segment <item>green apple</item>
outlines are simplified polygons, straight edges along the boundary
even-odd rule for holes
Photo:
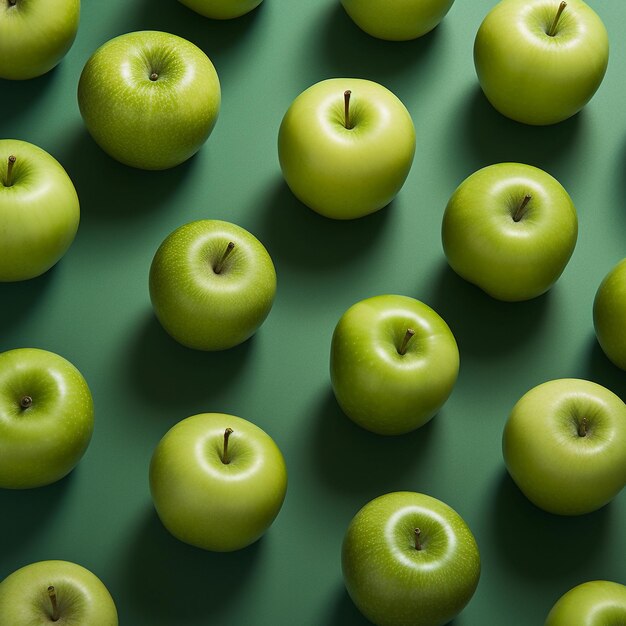
[[[230,19],[239,17],[251,11],[259,5],[262,0],[180,0],[180,2],[200,15],[214,19]]]
[[[68,561],[50,560],[37,562],[23,567],[12,573],[0,583],[0,624],[7,626],[48,626],[54,623],[65,626],[118,626],[118,616],[115,604],[109,592],[101,580],[88,570],[77,564]]]
[[[602,580],[597,580],[580,584],[566,593],[559,599],[550,612],[544,626],[623,626],[626,622],[626,586],[614,582]]]
[[[581,379],[558,379],[541,384],[528,391],[515,405],[505,425],[502,444],[504,460],[511,477],[525,495],[537,506],[551,513],[563,515],[580,515],[599,509],[616,496],[626,484],[626,406],[619,397],[599,384]]]
[[[221,102],[220,84],[214,66],[204,52],[187,40],[172,34],[155,31],[140,31],[121,35],[103,44],[88,60],[82,72],[78,87],[78,101],[82,117],[90,134],[105,152],[122,163],[142,169],[159,170],[173,167],[185,161],[197,152],[209,136],[216,122]]]
[[[500,163],[480,169],[462,182],[452,195],[445,210],[442,227],[443,248],[449,264],[455,272],[496,299],[507,301],[529,300],[546,292],[560,276],[572,255],[578,235],[578,224],[576,210],[569,195],[557,180],[544,171],[532,166],[518,163]]]
[[[57,354],[36,348],[21,348],[0,353],[0,488],[18,489],[38,487],[52,483],[62,478],[72,470],[84,454],[92,436],[94,417],[92,396],[85,380],[75,366]]]
[[[462,611],[474,594],[480,577],[480,556],[474,537],[464,520],[451,507],[439,500],[424,494],[409,492],[395,492],[378,497],[364,506],[351,521],[342,544],[342,567],[344,580],[348,593],[357,607],[365,617],[378,626],[440,626],[446,624]]]
[[[247,420],[230,415],[217,413],[204,413],[187,418],[175,425],[160,441],[152,457],[150,468],[150,487],[157,514],[168,531],[179,540],[205,550],[225,552],[241,549],[258,540],[266,531],[279,513],[285,497],[287,485],[287,473],[283,456],[272,438],[263,430]]]
[[[340,319],[333,333],[330,360],[331,383],[337,400],[346,415],[363,428],[382,435],[398,435],[414,430],[427,422],[436,414],[452,392],[459,371],[459,353],[455,339],[446,322],[432,309],[420,301],[402,295],[382,295],[363,300],[350,307]]]
[[[607,31],[598,15],[583,0],[570,0],[563,2],[556,0],[502,0],[487,15],[477,33],[474,46],[474,62],[480,85],[487,98],[500,113],[516,121],[534,125],[545,125],[557,123],[571,117],[584,107],[600,86],[606,71],[609,55],[609,47]]]
[[[79,23],[80,9],[80,0],[3,0],[0,4],[0,78],[19,80],[34,78],[47,72],[57,65],[69,50],[75,39]]]
[[[593,318],[596,335],[602,349],[609,359],[619,368],[626,370],[626,259],[623,259],[610,271],[600,284],[595,297],[593,307]]]
[[[80,220],[79,200],[73,184],[63,167],[49,154],[33,144],[18,140],[5,139],[0,142],[0,282],[26,280],[42,274],[59,261],[74,240]]]
[[[270,312],[276,292],[276,275],[273,263],[263,244],[246,230],[232,223],[216,220],[200,220],[180,226],[165,239],[155,254],[150,270],[149,287],[153,308],[160,323],[175,340],[188,347],[201,350],[223,350],[242,343],[255,333]]]
[[[454,0],[395,0],[392,4],[385,0],[341,0],[341,4],[354,22],[364,31],[370,35],[381,39],[395,41],[402,41],[415,39],[429,32],[439,24],[451,8]]]
[[[280,165],[287,184],[298,199],[313,210],[327,217],[338,219],[353,219],[375,212],[390,203],[403,185],[411,167],[415,150],[415,130],[409,113],[400,100],[382,85],[363,79],[336,78],[322,81],[308,88],[295,99],[284,116],[279,130],[278,149]]]

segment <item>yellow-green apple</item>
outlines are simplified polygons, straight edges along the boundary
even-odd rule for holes
[[[429,32],[436,27],[450,10],[454,0],[396,0],[391,4],[385,0],[341,0],[341,4],[354,22],[365,32],[375,37],[386,40],[399,41],[411,40],[419,37]]]
[[[266,531],[279,513],[285,497],[287,485],[287,472],[282,454],[272,438],[255,424],[235,416],[217,413],[204,413],[187,418],[177,424],[162,438],[153,454],[150,467],[150,487],[157,514],[168,531],[179,540],[205,550],[225,552],[241,549],[258,540]]]
[[[221,99],[220,83],[213,64],[200,48],[177,35],[156,31],[138,31],[119,36],[105,43],[92,54],[82,71],[78,87],[78,100],[80,111],[89,132],[104,151],[122,163],[142,169],[159,170],[173,167],[185,161],[197,152],[209,136],[217,120]]]
[[[544,171],[532,166],[518,163],[500,163],[480,169],[462,182],[452,195],[445,210],[442,226],[443,248],[449,264],[455,272],[496,299],[508,301],[528,300],[544,293],[555,283],[568,263],[577,242],[578,226],[576,210],[570,196],[557,180]]]
[[[272,260],[262,243],[248,231],[234,224],[218,220],[200,220],[180,226],[166,238],[156,252],[150,270],[149,283],[150,295],[155,313],[163,328],[178,342],[188,347],[201,350],[223,350],[242,343],[255,333],[270,312],[276,292],[276,274]]]
[[[626,586],[618,583],[604,580],[596,580],[581,584],[568,591],[558,600],[549,613],[544,626],[623,626],[626,622]]]
[[[279,160],[285,180],[296,197],[313,210],[327,217],[338,219],[353,219],[375,212],[391,202],[403,185],[411,167],[415,149],[415,131],[411,117],[404,105],[393,93],[378,83],[361,79],[335,78],[319,82],[308,88],[296,98],[287,111],[280,126],[278,141]]]
[[[444,502],[424,494],[411,492],[396,492],[381,496],[369,502],[355,515],[348,528],[342,546],[342,567],[344,580],[348,593],[357,607],[365,617],[378,626],[440,626],[446,624],[462,611],[474,594],[480,577],[480,556],[473,534],[461,516]]]
[[[0,583],[0,623],[4,626],[47,626],[51,624],[85,626],[118,626],[118,616],[115,604],[109,592],[101,580],[90,571],[79,565],[68,561],[50,560],[33,563],[16,570]]]
[[[619,397],[604,387],[591,381],[576,379],[559,379],[546,382],[528,391],[515,405],[505,425],[502,444],[505,464],[513,480],[530,501],[548,512],[561,515],[580,515],[599,509],[615,497],[626,484],[626,406]]]
[[[59,261],[74,240],[80,220],[79,200],[73,184],[63,167],[49,153],[30,143],[18,140],[0,140],[0,282],[30,279],[43,273]]]
[[[18,489],[38,487],[57,481],[69,473],[77,464],[86,450],[92,436],[94,416],[92,396],[85,380],[75,366],[57,354],[36,348],[19,348],[0,353],[0,488]]]
[[[4,0],[0,5],[0,78],[19,80],[34,78],[47,72],[57,65],[69,50],[75,39],[79,23],[80,9],[80,0]]]
[[[349,308],[340,319],[333,333],[330,360],[331,383],[337,400],[346,415],[363,428],[382,435],[398,435],[414,430],[430,420],[447,400],[457,379],[459,367],[459,354],[455,338],[445,321],[431,308],[418,300],[400,295],[381,295],[360,301]]]
[[[239,17],[251,11],[259,5],[262,0],[180,0],[180,2],[189,8],[203,16],[214,19],[230,19]]]
[[[474,46],[474,62],[480,85],[487,98],[500,113],[516,121],[534,125],[546,125],[556,123],[571,117],[583,108],[596,92],[602,81],[608,64],[609,48],[607,30],[599,17],[583,0],[502,0],[486,16],[477,33]]]
[[[623,259],[608,273],[601,283],[596,293],[593,306],[593,318],[596,335],[602,349],[608,358],[619,368],[626,370],[626,259]]]

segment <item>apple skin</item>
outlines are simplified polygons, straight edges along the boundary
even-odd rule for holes
[[[183,4],[197,13],[206,17],[214,19],[224,20],[236,18],[248,13],[260,5],[262,0],[178,0]]]
[[[336,78],[318,82],[301,93],[290,106],[283,119],[279,130],[278,145],[279,160],[286,183],[297,198],[307,206],[324,216],[336,219],[354,219],[374,212],[389,204],[403,186],[411,166],[415,150],[415,130],[409,113],[400,100],[382,85],[364,79]],[[350,105],[352,128],[345,128],[344,95],[345,90],[351,91]]]
[[[208,138],[217,120],[221,101],[220,83],[214,66],[202,50],[187,40],[172,34],[156,31],[139,31],[121,35],[105,43],[90,57],[82,71],[78,87],[78,101],[82,117],[89,132],[100,147],[112,157],[127,165],[148,170],[160,170],[173,167],[185,161],[195,154]]]
[[[0,353],[0,488],[17,489],[33,488],[53,483],[68,474],[80,460],[87,448],[93,432],[94,413],[92,396],[84,378],[74,365],[55,353],[35,348],[19,348]],[[31,398],[30,406],[22,407],[21,403],[24,398]]]
[[[43,274],[61,259],[74,240],[80,220],[79,200],[73,184],[63,167],[50,154],[33,144],[21,140],[6,139],[0,141],[0,251],[0,282],[8,282],[26,280]],[[10,180],[7,180],[10,156],[16,157],[12,168]]]
[[[159,443],[152,457],[150,468],[150,487],[157,514],[168,531],[179,540],[208,551],[227,552],[241,549],[256,541],[265,533],[280,511],[286,494],[287,484],[287,472],[283,456],[272,438],[256,425],[242,418],[220,413],[203,413],[184,419],[169,430]],[[223,463],[224,436],[227,428],[233,429],[227,444],[229,463]]]
[[[570,196],[557,180],[539,168],[519,163],[500,163],[480,169],[462,182],[452,195],[445,209],[442,226],[442,240],[444,252],[452,269],[463,278],[479,287],[493,298],[506,301],[521,301],[536,297],[547,291],[563,272],[575,248],[578,232],[578,224],[576,210]],[[514,220],[517,211],[527,194],[532,196],[518,222]]]
[[[395,0],[391,6],[386,0],[341,0],[341,3],[349,16],[363,31],[372,36],[380,39],[394,41],[403,41],[415,39],[426,34],[435,28],[443,19],[453,5],[454,0]]]
[[[614,582],[602,580],[597,580],[581,584],[568,591],[558,600],[549,613],[544,626],[621,626],[626,623],[626,586]]]
[[[516,121],[533,125],[547,125],[557,123],[571,117],[584,107],[600,86],[608,66],[609,48],[607,31],[597,14],[583,0],[568,0],[553,37],[548,35],[560,4],[559,0],[503,0],[494,7],[481,24],[474,43],[474,61],[479,82],[488,100],[502,114]]]
[[[446,322],[432,309],[420,301],[402,295],[382,295],[363,300],[350,307],[339,320],[332,337],[330,364],[331,383],[337,400],[345,414],[361,427],[380,435],[397,435],[409,432],[425,424],[436,414],[452,392],[459,371],[459,353],[455,339]],[[416,332],[408,343],[404,354],[399,353],[408,328]]]
[[[548,512],[561,515],[582,515],[601,508],[617,495],[626,484],[626,406],[618,396],[596,383],[579,379],[557,379],[538,385],[525,394],[515,405],[505,425],[503,436],[503,455],[506,466],[513,480],[532,503]]]
[[[396,492],[381,496],[369,502],[355,515],[348,528],[342,546],[342,567],[344,580],[348,593],[357,607],[365,617],[378,626],[440,626],[446,624],[462,611],[474,594],[480,577],[480,556],[473,534],[458,513],[441,501],[424,494],[409,492]],[[421,550],[416,549],[415,528],[420,530]]]
[[[622,259],[606,276],[601,283],[596,293],[593,306],[593,318],[596,335],[599,343],[606,356],[619,368],[626,370],[626,328],[624,322],[626,318],[626,259]]]
[[[13,5],[8,1],[3,2],[0,8],[0,78],[19,80],[31,79],[47,72],[57,65],[67,53],[75,40],[79,24],[80,12],[80,0],[51,0],[41,1],[17,0]]]
[[[151,264],[149,282],[150,296],[155,313],[162,326],[176,341],[190,348],[211,351],[228,349],[243,342],[253,335],[269,314],[276,292],[276,274],[272,260],[262,243],[246,230],[234,224],[218,220],[200,220],[180,226],[166,238],[157,251]],[[219,274],[214,271],[230,242],[235,245]]]
[[[80,624],[86,626],[118,626],[118,616],[115,604],[109,592],[101,580],[88,570],[77,564],[68,561],[50,560],[33,563],[15,571],[0,583],[0,624],[15,626],[46,626],[50,624]],[[54,586],[59,613],[58,620],[53,621],[52,606],[48,591],[48,586]]]

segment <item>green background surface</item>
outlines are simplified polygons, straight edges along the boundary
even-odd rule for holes
[[[541,624],[555,600],[571,586],[595,578],[626,582],[626,492],[597,513],[574,519],[546,515],[526,501],[504,471],[500,434],[511,407],[524,392],[545,380],[571,376],[592,379],[626,398],[626,376],[607,361],[594,338],[591,310],[596,288],[607,271],[623,256],[626,223],[625,2],[590,1],[607,26],[612,46],[608,72],[598,93],[581,115],[547,129],[527,127],[504,119],[488,105],[477,84],[472,61],[473,38],[493,0],[457,0],[442,25],[419,41],[396,43],[373,40],[353,25],[336,0],[267,0],[249,16],[223,23],[203,19],[173,0],[84,1],[78,38],[62,64],[46,76],[26,82],[0,81],[0,137],[25,139],[46,149],[64,165],[77,187],[83,216],[77,239],[63,260],[45,276],[23,283],[0,285],[1,348],[40,347],[64,355],[82,371],[95,395],[96,431],[90,447],[76,471],[56,485],[30,491],[0,491],[0,578],[28,562],[63,558],[87,566],[103,580],[115,598],[123,625],[364,625],[344,590],[339,563],[343,532],[358,509],[373,497],[395,490],[419,490],[446,501],[462,515],[476,535],[484,567],[477,593],[453,626]],[[75,97],[80,70],[93,51],[112,36],[138,29],[168,30],[197,43],[215,63],[223,87],[221,116],[207,145],[189,162],[166,172],[142,172],[115,163],[95,145],[83,127]],[[321,218],[295,200],[282,180],[275,147],[280,120],[293,99],[315,81],[345,75],[382,82],[404,101],[417,127],[417,153],[405,187],[387,209],[358,221],[343,223]],[[230,412],[253,421],[273,436],[286,457],[290,483],[283,510],[263,540],[238,554],[212,554],[176,542],[162,527],[153,510],[148,487],[148,462],[159,439],[177,420],[202,411]],[[545,168],[567,188],[579,211],[580,235],[574,255],[554,290],[532,302],[499,304],[451,273],[441,250],[440,231],[443,210],[454,188],[477,168],[509,159]],[[411,295],[434,307],[450,324],[460,346],[461,368],[457,386],[441,413],[424,428],[400,438],[381,438],[359,429],[340,413],[330,389],[328,369],[330,338],[338,318],[355,301],[384,292]],[[278,291],[274,308],[259,333],[244,345],[223,353],[199,353],[178,346],[162,330],[151,313],[147,272],[158,245],[175,227],[198,218],[228,219],[250,230],[266,245],[277,267]]]

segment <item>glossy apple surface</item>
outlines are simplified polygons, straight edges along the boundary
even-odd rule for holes
[[[94,415],[92,396],[85,380],[78,370],[67,360],[54,353],[34,348],[21,348],[0,353],[0,488],[17,489],[39,487],[59,480],[73,469],[85,452],[92,436]]]
[[[432,309],[420,301],[402,295],[382,295],[363,300],[350,307],[339,320],[332,337],[330,364],[331,383],[337,400],[345,414],[356,423],[366,429],[379,434],[394,435],[406,433],[423,425],[433,417],[449,397],[457,379],[459,367],[459,353],[455,339],[446,322]]]
[[[341,4],[354,22],[365,32],[380,39],[396,41],[412,40],[426,34],[436,27],[450,10],[454,0],[394,0],[393,4],[385,0],[341,0]]]
[[[162,438],[153,455],[150,467],[150,487],[155,507],[159,517],[170,533],[183,542],[211,551],[227,552],[244,548],[260,538],[276,518],[284,501],[287,485],[287,472],[282,454],[272,438],[264,431],[249,421],[231,415],[216,413],[206,413],[190,417],[178,423]]]
[[[367,504],[355,515],[348,528],[342,546],[342,567],[344,580],[348,593],[361,613],[376,626],[440,626],[446,624],[462,611],[474,594],[480,577],[480,558],[477,544],[467,524],[451,507],[439,500],[423,494],[410,492],[395,492],[378,497]]]
[[[308,88],[295,99],[284,116],[279,130],[278,147],[280,165],[287,184],[298,199],[313,210],[327,217],[338,219],[353,219],[375,212],[390,203],[402,187],[412,164],[415,148],[415,130],[407,109],[395,95],[380,84],[360,79],[337,78],[322,81]],[[350,91],[347,107],[345,93]]]
[[[221,99],[220,84],[214,66],[202,50],[187,40],[172,34],[156,31],[138,31],[119,36],[103,44],[88,60],[82,72],[78,87],[78,100],[80,111],[88,131],[104,151],[124,164],[143,169],[159,170],[173,167],[185,161],[197,152],[209,136],[217,120]]]
[[[527,392],[515,405],[506,423],[503,435],[503,457],[509,473],[522,492],[537,506],[551,513],[563,515],[579,515],[591,512],[605,505],[617,495],[626,484],[626,406],[619,397],[604,387],[593,382],[577,379],[558,379],[541,384]]]
[[[47,152],[29,142],[7,139],[0,142],[0,282],[17,281],[33,278],[45,272],[60,260],[74,240],[80,220],[79,200],[73,184],[63,167]]]
[[[236,18],[248,13],[258,6],[262,0],[178,0],[183,4],[197,13],[209,18],[222,20]]]
[[[79,24],[80,10],[80,0],[4,0],[0,4],[0,78],[19,80],[34,78],[47,72],[57,65],[66,54],[74,42]]]
[[[181,226],[168,236],[157,250],[150,269],[149,287],[153,308],[160,323],[173,338],[187,347],[210,351],[230,348],[243,342],[256,332],[271,310],[276,290],[276,273],[271,258],[262,243],[246,230],[232,223],[216,220],[200,220]]]
[[[614,582],[602,580],[597,580],[584,583],[575,587],[563,595],[556,603],[548,615],[544,626],[621,626],[626,623],[626,586]]]
[[[593,318],[596,335],[599,343],[607,357],[619,368],[626,370],[626,259],[622,259],[606,276],[601,283],[596,293],[593,306]]]
[[[500,113],[514,120],[533,125],[545,125],[557,123],[571,117],[584,107],[600,86],[608,66],[609,46],[607,31],[598,15],[583,0],[569,0],[557,19],[561,3],[557,0],[502,0],[487,15],[477,33],[474,46],[474,62],[480,85],[487,98]]]
[[[47,626],[53,624],[72,626],[118,626],[118,616],[115,604],[109,592],[101,580],[88,570],[77,564],[68,561],[50,560],[37,562],[23,567],[12,573],[0,583],[0,624],[8,626]]]
[[[528,300],[544,293],[555,283],[568,263],[577,242],[578,226],[576,210],[570,196],[558,181],[544,171],[532,166],[516,163],[500,163],[480,169],[462,182],[452,195],[445,210],[442,226],[442,244],[449,264],[455,272],[496,299],[508,301]]]

